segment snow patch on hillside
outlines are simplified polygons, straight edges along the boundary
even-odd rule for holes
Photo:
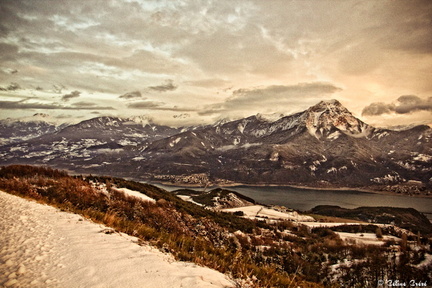
[[[178,137],[176,138],[169,143],[170,147],[173,147],[177,144],[182,140],[182,137]]]
[[[233,208],[223,209],[221,211],[234,213],[235,212],[240,211],[244,213],[244,217],[252,219],[258,219],[280,220],[303,221],[301,222],[316,221],[311,216],[301,215],[294,211],[292,212],[282,212],[260,205],[251,205],[253,206],[248,206]]]
[[[227,145],[220,147],[216,148],[217,151],[226,151],[236,149],[247,149],[253,147],[261,146],[263,144],[261,143],[245,143],[245,144],[238,146],[240,145]]]
[[[377,237],[375,233],[357,233],[339,232],[335,232],[342,240],[354,243],[362,244],[367,245],[383,245],[385,241],[389,241],[392,240],[396,242],[402,241],[401,240],[401,239],[397,237],[388,235],[384,235],[383,238],[377,238]]]
[[[185,195],[178,195],[176,196],[183,200],[189,202],[193,203],[194,204],[199,206],[203,206],[203,204],[199,203],[194,201],[191,196]]]
[[[156,200],[140,192],[132,190],[125,188],[113,188],[116,190],[122,192],[127,195],[130,196],[138,198],[149,202],[156,203]]]
[[[416,161],[427,162],[432,162],[432,155],[423,154],[419,154],[412,159]]]

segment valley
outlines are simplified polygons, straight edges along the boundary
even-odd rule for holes
[[[0,189],[24,197],[28,197],[80,215],[93,221],[138,238],[140,243],[155,247],[181,261],[191,262],[214,269],[226,275],[239,287],[321,287],[346,286],[371,287],[383,279],[413,279],[431,282],[431,224],[425,215],[430,216],[432,153],[431,141],[432,129],[427,126],[419,126],[398,130],[375,128],[359,120],[336,100],[321,102],[302,112],[270,119],[257,115],[237,120],[217,122],[213,125],[182,127],[170,127],[157,124],[144,117],[125,118],[98,117],[71,125],[51,126],[42,120],[16,123],[9,120],[2,123],[0,153]],[[169,186],[155,186],[147,183],[162,183]]]
[[[282,206],[258,204],[254,199],[231,190],[213,189],[206,192],[183,189],[170,192],[151,185],[118,178],[87,175],[69,176],[66,172],[45,167],[11,165],[0,168],[0,190],[56,207],[61,210],[80,215],[88,220],[108,226],[100,233],[107,234],[125,233],[137,238],[134,245],[149,245],[171,255],[178,261],[191,262],[217,270],[230,279],[235,287],[288,287],[293,284],[298,287],[374,287],[384,279],[410,279],[424,283],[432,283],[432,261],[431,238],[432,225],[425,216],[412,209],[386,208],[364,208],[360,213],[350,210],[327,206],[316,207],[307,215]],[[30,281],[24,275],[23,269],[17,274],[10,270],[14,264],[12,259],[6,267],[12,276],[8,279],[0,278],[2,282],[14,285],[21,281]],[[2,255],[10,260],[16,248],[8,244]],[[98,278],[97,273],[90,278],[84,275],[81,281],[88,283]],[[54,274],[48,274],[50,283],[61,283]],[[354,218],[371,212],[376,213],[367,218]],[[47,257],[53,257],[46,248],[42,253]],[[33,267],[33,262],[26,262],[27,267]],[[84,267],[77,263],[69,267]],[[53,237],[61,237],[61,232]]]

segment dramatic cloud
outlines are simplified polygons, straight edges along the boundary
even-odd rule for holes
[[[395,106],[392,104],[387,104],[380,102],[375,102],[377,103],[372,103],[368,106],[363,109],[362,114],[362,115],[369,116],[375,116],[384,114],[388,114],[394,111]]]
[[[404,95],[406,96],[402,96],[397,99],[398,103],[395,108],[395,112],[401,114],[411,113],[417,111],[432,111],[432,97],[426,98],[428,99],[421,99],[420,97],[413,95]]]
[[[93,107],[97,106],[97,104],[92,102],[82,101],[74,103],[73,102],[73,106],[77,107],[81,107],[83,108],[88,107],[90,108],[88,109],[92,109],[90,107]]]
[[[202,123],[220,115],[249,115],[264,112],[297,112],[325,98],[337,98],[356,114],[360,114],[364,104],[380,99],[381,103],[374,103],[365,108],[365,115],[385,113],[387,121],[391,122],[391,117],[404,114],[407,122],[412,111],[429,111],[425,103],[404,103],[403,99],[397,102],[388,95],[432,95],[432,83],[429,76],[432,69],[432,0],[398,0],[388,1],[364,0],[330,1],[296,0],[291,1],[275,0],[270,1],[254,0],[237,1],[219,0],[198,1],[134,0],[105,1],[67,0],[14,0],[0,2],[0,97],[5,101],[32,96],[35,103],[51,103],[54,98],[62,99],[64,106],[52,104],[54,116],[62,114],[64,109],[74,108],[72,120],[91,117],[85,105],[65,105],[78,100],[103,107],[107,106],[116,107],[116,116],[137,115],[143,110],[157,110],[156,115],[164,119],[172,118],[174,109],[201,109],[200,113],[190,113],[189,122]],[[4,107],[0,107],[0,118],[15,116]],[[19,83],[22,89],[9,89],[10,83]],[[23,109],[16,114],[28,115],[32,112]],[[158,103],[149,99],[157,94]],[[87,91],[79,95],[71,91]]]
[[[75,107],[73,106],[63,106],[55,104],[35,103],[27,103],[23,101],[0,101],[0,106],[2,109],[13,110],[31,109],[31,110],[35,109],[46,110],[113,110],[115,109],[111,107],[97,106],[91,105],[93,106],[81,106],[79,105]]]
[[[419,111],[432,111],[432,97],[425,99],[419,97],[414,95],[405,95],[399,97],[395,103],[386,104],[381,102],[371,104],[363,109],[362,115],[369,116],[378,116],[384,114],[396,113],[397,114],[407,114]]]
[[[17,83],[13,82],[9,84],[6,88],[2,87],[0,87],[0,90],[5,91],[13,91],[21,89],[21,86]]]
[[[287,110],[286,106],[299,103],[299,101],[304,101],[309,98],[311,105],[320,100],[328,98],[332,94],[343,90],[330,83],[300,83],[296,85],[274,85],[261,88],[247,89],[240,89],[233,91],[232,96],[222,103],[218,103],[210,106],[206,109],[200,112],[201,115],[208,115],[237,110],[246,111],[250,114],[253,111],[264,112],[273,108],[273,112],[281,112],[281,109],[285,111]]]
[[[62,98],[63,101],[69,101],[71,99],[76,98],[80,96],[81,92],[77,91],[74,91],[68,94],[63,95]]]
[[[151,109],[160,108],[163,103],[152,101],[142,101],[138,102],[132,103],[128,105],[129,108],[138,109]]]
[[[230,101],[243,101],[268,100],[272,99],[279,100],[282,98],[303,97],[313,97],[325,94],[331,94],[341,90],[341,89],[329,83],[300,83],[296,85],[274,85],[263,88],[249,89],[238,89],[233,92],[233,98],[230,99]]]
[[[42,109],[46,110],[57,109],[60,107],[57,105],[50,104],[32,103],[26,103],[23,101],[0,101],[0,107],[3,109],[13,110],[28,109]]]
[[[188,107],[184,108],[176,106],[171,106],[171,107],[163,105],[166,103],[151,101],[139,101],[141,102],[137,102],[129,104],[128,103],[128,108],[134,109],[138,109],[158,111],[182,112],[195,112],[195,109],[188,108]]]
[[[155,86],[149,86],[148,89],[152,91],[160,92],[164,92],[176,90],[178,86],[174,85],[173,80],[169,79],[167,80],[166,80],[164,84],[159,85]]]
[[[133,92],[129,92],[124,94],[120,96],[119,97],[119,98],[124,99],[129,99],[142,98],[142,95],[140,91],[131,91]]]

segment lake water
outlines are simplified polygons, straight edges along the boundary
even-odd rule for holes
[[[343,190],[324,190],[302,189],[290,187],[265,187],[243,186],[237,186],[235,187],[228,187],[227,189],[236,191],[244,195],[252,198],[258,202],[263,204],[274,205],[281,205],[290,208],[302,211],[306,211],[318,205],[336,205],[345,208],[355,208],[363,206],[384,206],[408,208],[413,208],[425,214],[432,221],[432,198],[425,198],[394,195],[387,195],[355,191]],[[171,192],[182,187],[177,187],[157,185]]]

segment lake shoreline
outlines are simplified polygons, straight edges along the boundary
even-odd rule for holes
[[[193,188],[198,189],[200,188],[205,190],[209,189],[222,188],[226,189],[230,188],[241,187],[258,187],[262,188],[269,187],[273,188],[277,187],[284,188],[290,188],[302,190],[307,190],[330,191],[335,192],[339,191],[344,192],[348,191],[364,193],[368,193],[382,195],[398,196],[407,197],[425,198],[430,199],[432,198],[432,194],[428,195],[421,195],[415,194],[411,195],[387,191],[368,189],[363,188],[341,187],[315,187],[299,185],[268,184],[259,184],[233,183],[221,185],[213,185],[204,187],[201,185],[194,184],[176,183],[168,182],[148,181],[145,183],[152,184],[158,184],[164,186],[184,188]]]
[[[301,186],[297,186],[287,185],[283,186],[277,185],[245,185],[242,183],[232,183],[228,186],[221,186],[197,187],[197,185],[184,185],[180,186],[173,183],[154,183],[148,183],[169,191],[173,191],[179,189],[194,189],[198,191],[208,191],[217,187],[232,190],[253,199],[258,203],[265,205],[279,205],[299,211],[309,211],[313,208],[320,205],[331,205],[349,209],[353,209],[359,207],[390,207],[413,208],[426,215],[429,220],[432,221],[432,197],[414,197],[402,194],[392,193],[378,193],[374,191],[345,188],[341,187],[337,189],[332,188],[320,189]]]

